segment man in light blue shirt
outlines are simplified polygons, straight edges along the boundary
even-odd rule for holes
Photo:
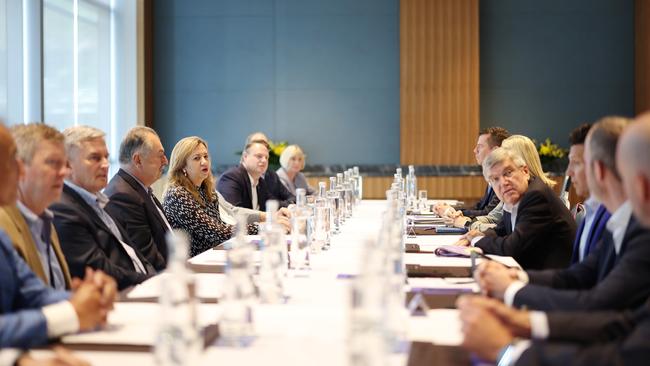
[[[116,222],[105,209],[108,199],[101,191],[106,187],[108,180],[108,152],[103,131],[87,126],[76,126],[66,129],[63,133],[65,137],[65,146],[71,172],[66,178],[61,199],[50,207],[54,214],[54,224],[61,239],[61,245],[72,276],[82,276],[86,266],[103,271],[115,279],[120,290],[139,283],[157,272],[132,243],[125,229]]]
[[[11,133],[16,143],[18,156],[24,168],[18,184],[18,200],[16,204],[0,207],[0,227],[6,232],[18,253],[30,267],[48,286],[63,290],[71,288],[71,277],[55,230],[52,224],[53,214],[47,207],[61,197],[64,178],[68,171],[62,133],[54,128],[42,123],[32,123],[25,125],[16,125],[11,128]]]

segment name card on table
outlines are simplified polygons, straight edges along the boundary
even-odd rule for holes
[[[426,316],[422,317],[410,317],[409,322],[408,339],[412,341],[407,366],[442,365],[470,365],[470,358],[469,353],[460,347],[463,339],[458,310],[437,309],[427,311]]]
[[[458,297],[464,294],[478,293],[480,290],[478,285],[473,278],[408,278],[408,284],[406,296],[407,304],[418,294],[430,309],[442,308],[455,309],[455,304]]]

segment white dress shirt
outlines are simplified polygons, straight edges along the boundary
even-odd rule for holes
[[[584,258],[585,250],[588,240],[588,238],[592,230],[592,225],[595,218],[595,214],[599,207],[601,203],[597,199],[593,197],[589,197],[583,204],[585,211],[584,221],[585,223],[584,228],[581,234],[579,245],[579,261],[582,261]]]
[[[511,227],[511,231],[514,231],[515,226],[517,217],[519,202],[514,205],[504,204],[503,207],[503,211],[510,213],[511,218],[510,219]],[[473,238],[470,242],[471,246],[475,246],[477,242],[481,240],[484,236],[485,235],[481,235]]]
[[[514,231],[515,226],[517,217],[519,203],[518,201],[515,205],[511,205],[506,203],[504,203],[503,210],[506,212],[510,213],[511,219],[510,217],[511,227],[511,231]]]
[[[626,201],[613,213],[609,221],[607,222],[606,227],[612,234],[615,250],[617,256],[620,252],[625,233],[631,217],[632,215],[632,206],[630,201]]]

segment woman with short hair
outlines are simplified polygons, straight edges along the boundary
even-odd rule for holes
[[[306,190],[307,195],[311,195],[315,194],[315,190],[311,187],[309,185],[302,171],[305,165],[305,155],[301,148],[297,145],[290,145],[285,148],[280,157],[281,168],[276,171],[283,185],[295,196],[297,188],[302,188]]]

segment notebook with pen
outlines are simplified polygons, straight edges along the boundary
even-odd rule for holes
[[[437,256],[446,257],[459,257],[470,258],[472,253],[472,252],[476,252],[480,254],[484,254],[480,248],[463,246],[451,245],[447,245],[436,248],[434,252]]]
[[[416,224],[409,228],[409,232],[412,232],[416,235],[459,235],[464,234],[468,231],[464,228],[449,227],[445,225],[420,225]]]

